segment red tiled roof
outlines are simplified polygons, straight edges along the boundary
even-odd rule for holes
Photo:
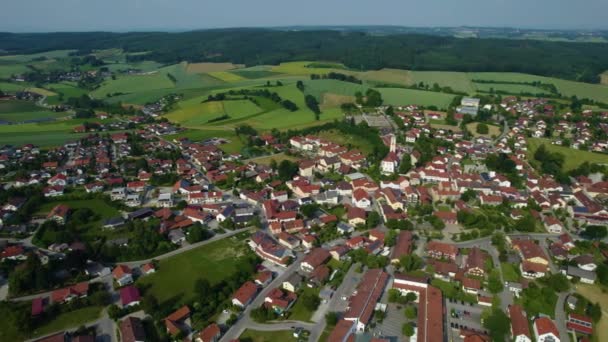
[[[221,332],[219,327],[217,324],[213,323],[205,328],[199,335],[200,339],[204,342],[210,342],[214,341],[215,338],[220,335]]]
[[[534,322],[534,324],[539,335],[543,335],[546,334],[551,333],[555,336],[559,337],[560,336],[556,326],[554,322],[550,319],[546,317],[538,317]]]
[[[512,305],[508,307],[508,312],[511,322],[512,331],[513,337],[518,337],[516,336],[524,335],[531,339],[528,321],[524,314],[523,310],[522,310],[521,306],[517,305]]]
[[[240,303],[245,304],[249,302],[255,295],[257,293],[258,287],[251,281],[247,281],[237,290],[233,296],[233,298],[238,300]]]
[[[349,320],[341,319],[336,325],[332,331],[327,341],[328,342],[342,342],[347,340],[347,336],[352,336],[354,322]]]

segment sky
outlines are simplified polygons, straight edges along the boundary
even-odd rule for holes
[[[82,31],[134,31],[157,30],[183,30],[234,27],[261,27],[303,25],[393,25],[414,27],[461,26],[512,27],[546,29],[608,29],[608,0],[298,0],[70,0],[4,0],[0,12],[0,31],[7,32]]]

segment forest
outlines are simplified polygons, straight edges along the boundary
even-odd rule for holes
[[[398,34],[377,36],[362,32],[340,32],[328,30],[286,31],[263,29],[218,29],[175,33],[155,32],[111,33],[107,32],[65,33],[30,33],[26,34],[0,33],[0,55],[25,54],[62,49],[76,49],[75,55],[83,56],[97,49],[120,48],[127,52],[149,52],[145,54],[127,55],[129,61],[152,60],[165,64],[171,64],[182,61],[199,62],[229,62],[248,65],[277,64],[288,61],[311,60],[340,62],[350,69],[369,70],[384,68],[396,68],[414,70],[436,70],[494,72],[520,72],[594,83],[599,82],[599,75],[608,69],[608,44],[498,39],[467,39],[417,34]]]

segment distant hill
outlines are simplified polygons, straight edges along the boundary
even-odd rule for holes
[[[229,62],[248,65],[275,64],[288,61],[309,60],[342,62],[349,68],[360,70],[371,70],[383,68],[396,68],[414,70],[435,70],[499,72],[520,72],[594,83],[600,83],[599,75],[608,69],[608,43],[577,43],[542,40],[483,38],[457,38],[449,36],[412,33],[381,34],[370,32],[370,28],[357,30],[336,30],[258,29],[236,28],[230,29],[193,31],[176,33],[158,32],[113,33],[105,32],[16,34],[12,33],[0,33],[0,44],[5,54],[22,54],[56,50],[77,49],[79,54],[86,54],[96,49],[121,48],[128,52],[148,51],[146,55],[129,55],[130,61],[153,60],[167,65],[182,61],[201,62]]]

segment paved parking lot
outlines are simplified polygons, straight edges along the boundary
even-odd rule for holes
[[[481,314],[485,307],[478,305],[471,305],[466,303],[463,305],[461,301],[455,302],[451,302],[448,298],[445,303],[446,305],[446,314],[448,321],[447,325],[448,329],[448,336],[451,341],[459,341],[463,340],[459,336],[460,329],[465,329],[488,333],[481,323]],[[459,313],[458,317],[452,317],[451,313],[452,309]]]

